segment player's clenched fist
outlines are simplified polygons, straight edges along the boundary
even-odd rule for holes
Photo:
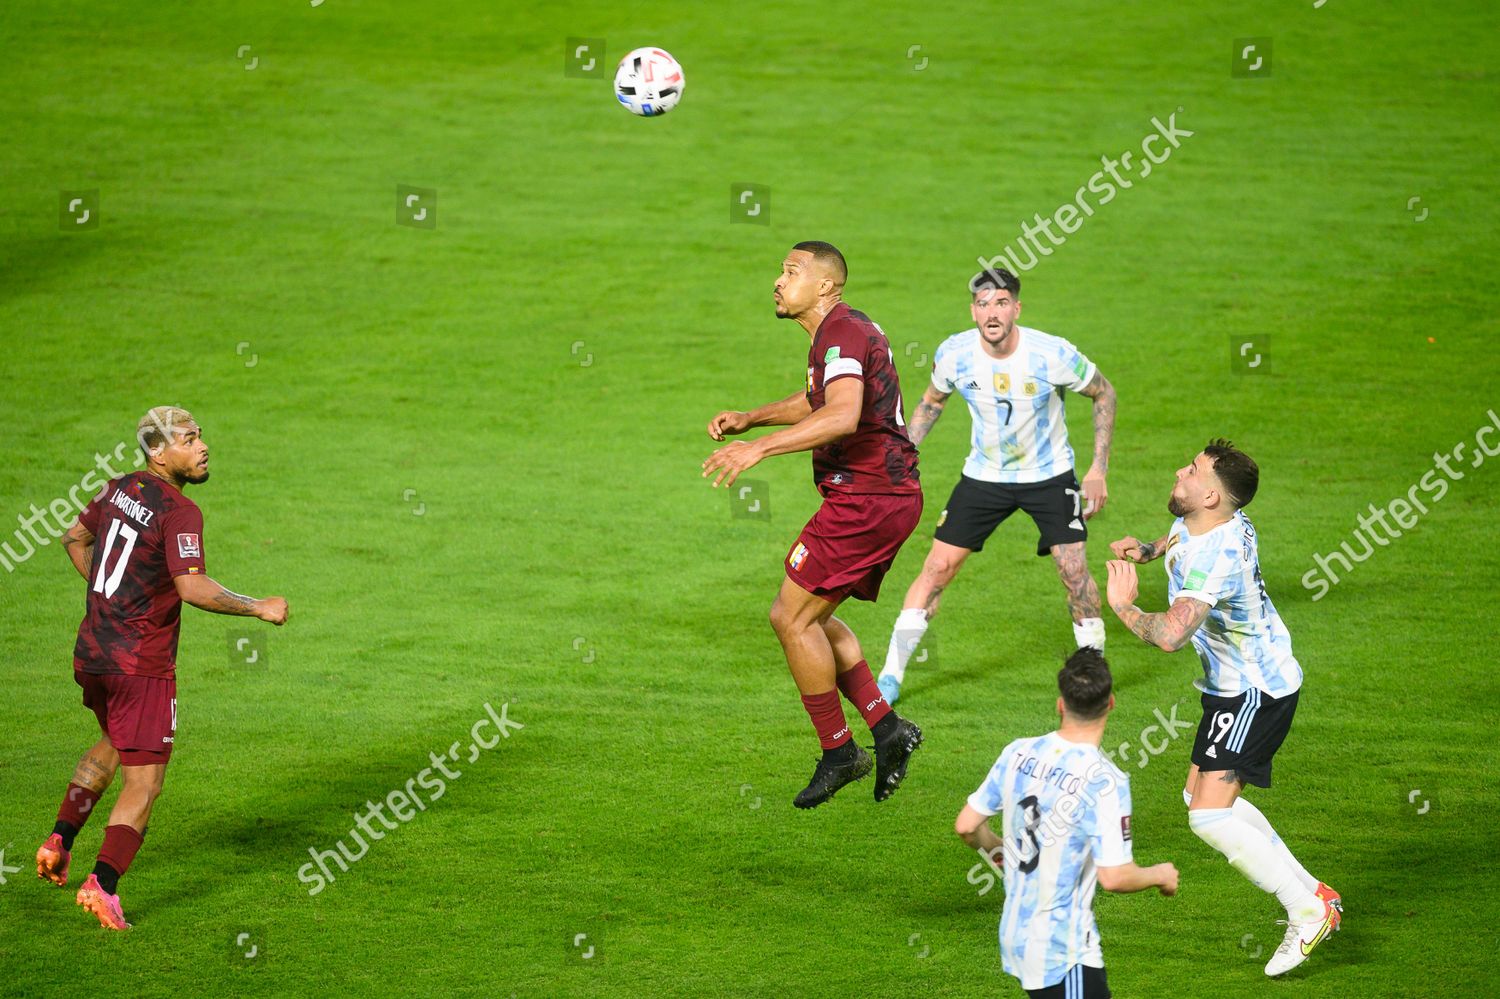
[[[1106,564],[1108,574],[1107,587],[1107,598],[1110,606],[1118,612],[1122,609],[1134,605],[1138,594],[1138,576],[1135,566],[1132,562],[1120,560],[1109,560]]]
[[[1158,886],[1162,895],[1171,897],[1177,893],[1179,882],[1179,873],[1175,865],[1169,862],[1156,865],[1159,880]]]
[[[731,436],[741,434],[750,428],[749,414],[741,411],[722,411],[709,421],[707,431],[709,436],[716,441],[723,440],[725,436]]]
[[[289,605],[284,597],[268,597],[257,602],[257,616],[262,620],[277,626],[283,625],[289,617]]]

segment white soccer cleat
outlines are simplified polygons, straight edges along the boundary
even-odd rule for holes
[[[1277,921],[1287,923],[1287,931],[1281,944],[1265,967],[1266,975],[1274,977],[1291,970],[1305,961],[1315,947],[1340,927],[1340,911],[1325,899],[1320,898],[1324,907],[1324,913],[1320,919],[1304,922]]]

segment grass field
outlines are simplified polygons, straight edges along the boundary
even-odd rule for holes
[[[1306,864],[1345,895],[1345,930],[1282,982],[1263,979],[1280,911],[1189,831],[1179,794],[1191,736],[1130,769],[1137,860],[1178,864],[1182,893],[1098,897],[1110,981],[1121,997],[1490,995],[1496,960],[1496,464],[1467,464],[1497,392],[1497,17],[1486,3],[1129,5],[1058,2],[877,10],[861,4],[655,5],[359,2],[63,5],[17,0],[0,12],[8,129],[0,154],[1,530],[61,497],[157,403],[184,404],[202,421],[216,471],[191,494],[204,509],[209,573],[235,589],[290,598],[287,628],[184,612],[178,745],[148,840],[120,888],[132,932],[109,935],[31,870],[74,762],[96,733],[68,669],[84,586],[53,542],[0,578],[0,991],[7,994],[1022,995],[995,951],[1001,890],[976,885],[951,820],[1008,740],[1051,728],[1055,670],[1072,643],[1060,588],[1027,523],[1008,523],[944,598],[931,664],[912,667],[901,707],[929,736],[901,793],[877,808],[864,783],[810,814],[791,808],[818,750],[766,617],[786,548],[817,504],[805,455],[760,465],[772,518],[742,519],[697,476],[712,413],[781,398],[802,384],[806,339],[771,313],[770,290],[783,252],[800,238],[836,242],[852,265],[845,297],[889,332],[912,406],[940,339],[968,325],[966,279],[991,256],[1171,115],[1193,135],[1024,275],[1025,323],[1075,340],[1118,387],[1120,410],[1108,508],[1095,522],[1090,564],[1101,581],[1108,539],[1162,534],[1171,472],[1213,435],[1233,436],[1264,469],[1254,508],[1267,580],[1308,676],[1297,721],[1259,804]],[[463,776],[314,896],[297,871],[456,741],[466,746],[488,703],[525,727],[458,768]],[[1196,720],[1195,659],[1141,646],[1107,613],[1118,700],[1109,739],[1136,743],[1160,710]],[[844,613],[876,663],[968,445],[967,415],[953,407],[921,449],[927,512],[876,604]],[[1459,441],[1470,443],[1442,501],[1316,601],[1301,579],[1377,505],[1402,497]],[[614,104],[607,77],[620,54],[646,43],[668,48],[688,73],[682,107],[659,121],[633,118]],[[397,225],[397,185],[436,190],[435,228]],[[604,77],[565,75],[568,37],[605,39]],[[734,189],[770,188],[758,225],[732,222]],[[1271,39],[1271,63],[1233,76],[1239,38]],[[104,822],[80,833],[73,884],[90,868]],[[1164,607],[1165,579],[1143,570],[1143,606]],[[1073,444],[1088,454],[1088,409],[1073,403]],[[1241,341],[1266,363],[1237,368]]]

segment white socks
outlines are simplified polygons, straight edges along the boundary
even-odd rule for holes
[[[1278,856],[1292,871],[1307,890],[1315,893],[1320,882],[1308,873],[1296,859],[1262,813],[1249,801],[1242,796],[1235,800],[1232,811],[1236,819],[1249,824],[1256,829],[1270,841]]]
[[[1238,808],[1192,810],[1189,816],[1190,826],[1195,834],[1224,855],[1231,865],[1259,888],[1275,895],[1287,911],[1289,920],[1300,923],[1316,919],[1323,911],[1323,904],[1278,854],[1270,839],[1254,826],[1237,815]]]
[[[902,610],[895,623],[888,650],[887,658],[880,675],[894,677],[898,683],[903,682],[906,668],[928,625],[927,612],[922,608],[907,608]]]
[[[1105,643],[1105,626],[1102,618],[1087,618],[1073,624],[1077,648],[1092,647],[1103,651]]]

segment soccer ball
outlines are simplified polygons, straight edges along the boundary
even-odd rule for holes
[[[670,54],[660,48],[644,47],[629,52],[620,62],[615,78],[615,92],[620,103],[634,114],[647,117],[662,115],[676,107],[681,98],[685,83],[682,68]]]

